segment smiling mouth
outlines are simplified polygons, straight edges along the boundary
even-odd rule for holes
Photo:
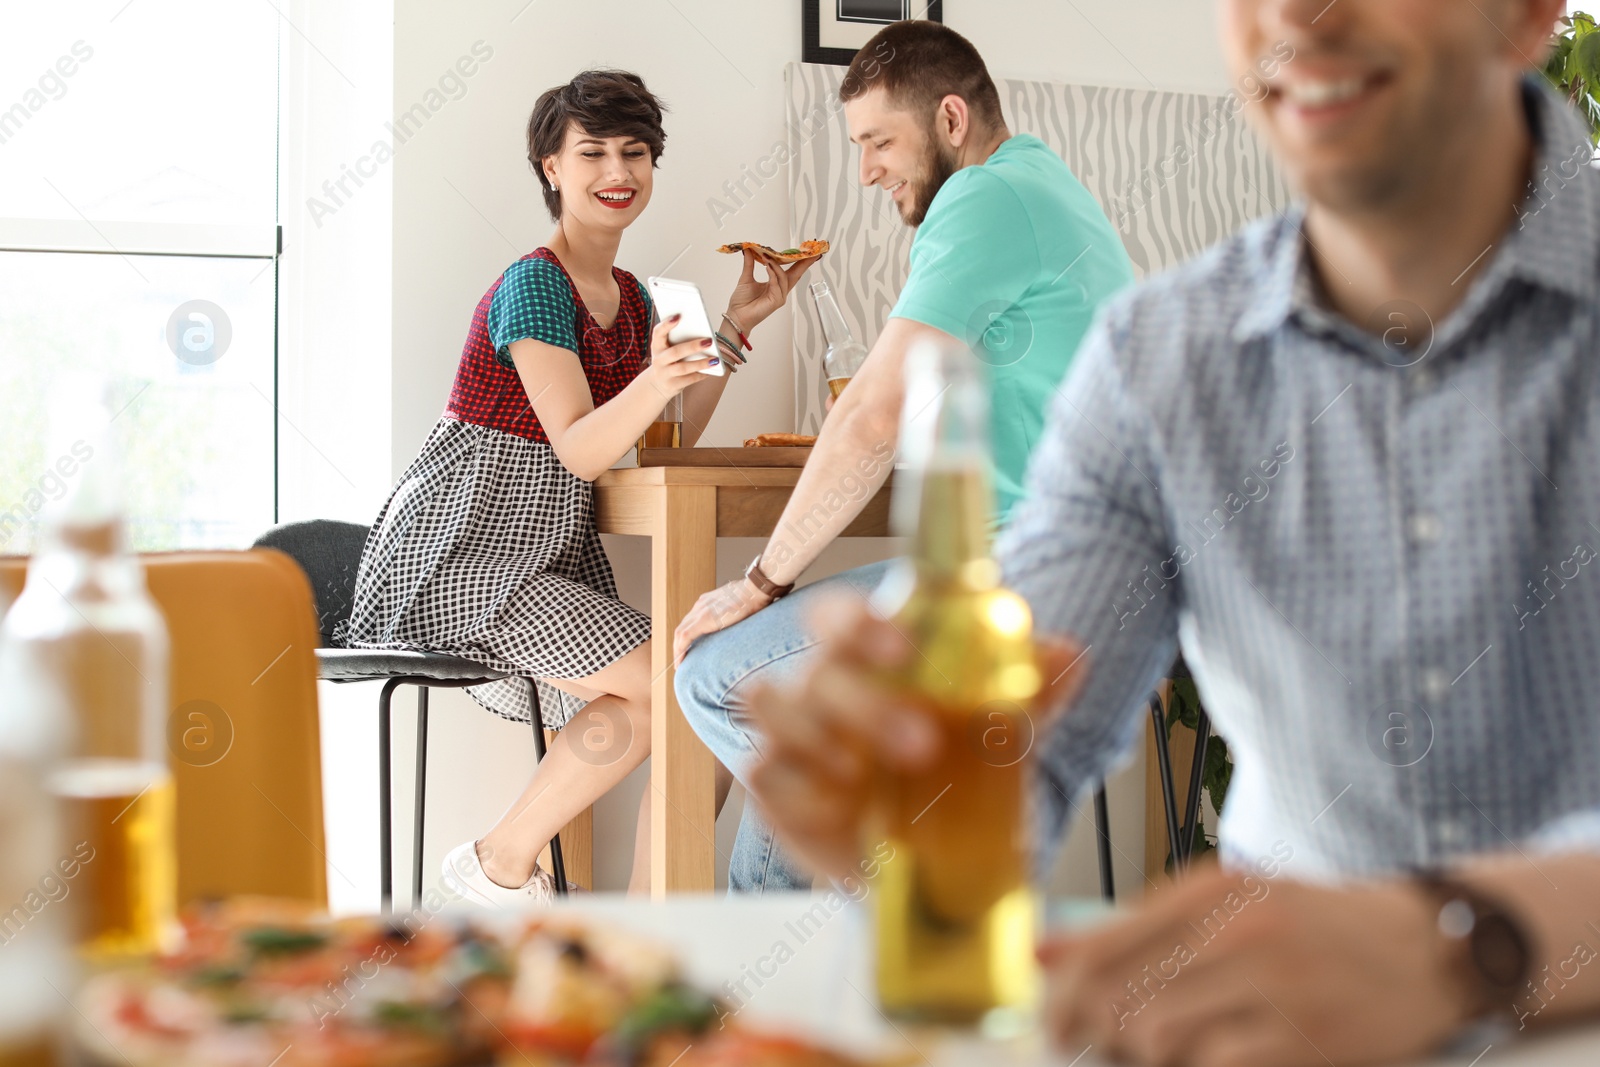
[[[601,191],[595,194],[596,198],[600,200],[605,206],[616,209],[629,207],[637,195],[635,191],[617,189]]]
[[[907,185],[907,180],[903,179],[893,184],[886,187],[886,192],[893,198],[897,197],[899,191]]]
[[[1305,114],[1329,114],[1357,103],[1388,82],[1390,76],[1384,72],[1370,75],[1320,79],[1298,79],[1275,84],[1270,87],[1270,97]]]

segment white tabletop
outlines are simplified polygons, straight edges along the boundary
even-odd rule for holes
[[[572,897],[560,907],[653,938],[679,951],[691,981],[724,997],[744,1021],[763,1027],[819,1035],[847,1050],[896,1056],[937,1066],[979,1063],[1007,1067],[1106,1067],[1091,1051],[1079,1058],[1042,1048],[1036,1039],[1021,1039],[1003,1045],[898,1027],[878,1012],[873,999],[866,908],[846,902],[835,911],[821,895],[785,894],[732,900],[719,896],[680,896],[658,904],[603,893]],[[1600,1064],[1600,1025],[1520,1040],[1489,1037],[1454,1054],[1405,1067],[1589,1067]],[[1100,910],[1096,903],[1065,908],[1069,921],[1091,921]]]

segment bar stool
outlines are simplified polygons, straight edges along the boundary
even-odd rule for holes
[[[1175,868],[1182,869],[1191,861],[1200,819],[1201,783],[1205,754],[1210,736],[1210,721],[1203,707],[1199,712],[1194,756],[1192,761],[1183,821],[1178,820],[1176,790],[1165,720],[1165,710],[1158,692],[1152,692],[1147,703],[1153,719],[1159,773],[1162,789],[1169,845]],[[1108,902],[1114,902],[1115,896],[1107,806],[1106,790],[1103,783],[1094,796],[1094,808],[1102,898]],[[1180,655],[1169,672],[1169,681],[1188,680],[1191,676]]]
[[[337,625],[350,617],[356,577],[369,526],[330,520],[311,520],[277,525],[258,538],[254,546],[277,549],[295,560],[309,578],[316,601],[321,645],[316,651],[319,679],[339,683],[383,680],[379,701],[380,887],[383,912],[392,911],[393,881],[391,771],[391,702],[394,691],[404,684],[417,687],[417,719],[413,843],[413,907],[421,906],[429,691],[433,688],[463,688],[512,677],[470,660],[435,652],[333,648],[333,633]],[[547,753],[539,697],[534,679],[528,678],[535,757],[541,762]],[[551,870],[558,895],[568,893],[560,835],[550,840]]]
[[[1192,860],[1200,818],[1202,775],[1211,729],[1208,716],[1202,707],[1199,712],[1183,821],[1179,823],[1176,802],[1176,792],[1164,710],[1158,693],[1152,692],[1148,704],[1154,726],[1158,766],[1162,787],[1170,851],[1175,869],[1182,869]],[[1169,680],[1187,680],[1192,677],[1180,655],[1169,672]]]

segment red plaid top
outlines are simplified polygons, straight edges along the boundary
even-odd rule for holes
[[[548,438],[535,415],[508,351],[510,343],[527,337],[573,352],[579,356],[595,407],[610,401],[642,371],[649,358],[651,307],[647,294],[630,272],[612,268],[622,298],[617,316],[610,329],[602,329],[589,313],[565,269],[550,249],[541,247],[510,266],[485,293],[475,310],[444,416],[547,444]]]

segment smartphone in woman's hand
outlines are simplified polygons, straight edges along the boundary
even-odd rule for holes
[[[668,340],[674,345],[687,341],[713,338],[715,333],[698,287],[692,282],[652,276],[647,281],[657,315],[663,323],[674,315],[681,316],[678,323],[669,333]],[[710,362],[702,373],[717,376],[724,375],[725,371],[722,360],[713,346]]]

